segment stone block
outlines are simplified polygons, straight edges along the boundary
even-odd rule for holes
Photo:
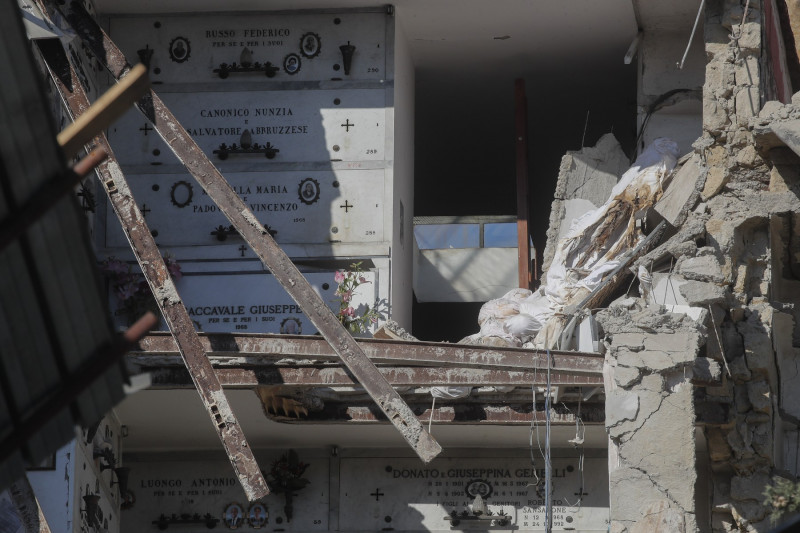
[[[758,58],[751,55],[748,55],[738,61],[735,66],[735,83],[739,86],[757,86],[759,83],[759,63]]]
[[[749,412],[752,408],[750,401],[748,385],[744,383],[742,384],[738,384],[734,386],[734,402],[737,413],[742,414]]]
[[[746,501],[750,500],[760,502],[764,499],[763,493],[766,486],[771,483],[770,477],[766,474],[762,473],[756,473],[750,476],[734,476],[731,480],[731,498],[738,501]]]
[[[747,22],[742,26],[738,26],[734,28],[734,32],[739,32],[739,36],[738,43],[740,50],[750,51],[756,54],[760,53],[761,49],[761,25],[757,22]]]
[[[680,260],[677,266],[677,270],[682,276],[688,280],[707,282],[718,284],[725,282],[725,278],[722,273],[721,265],[718,259],[712,255],[703,255],[696,257],[684,258]]]
[[[710,383],[720,383],[722,376],[722,369],[720,363],[707,357],[698,357],[694,362],[692,368],[693,382]]]
[[[706,431],[706,441],[710,458],[712,462],[728,461],[732,456],[732,451],[721,428],[715,427],[709,427]]]
[[[706,174],[706,178],[703,189],[701,193],[701,198],[706,201],[721,192],[730,179],[730,173],[725,168],[717,167],[711,167]]]
[[[727,299],[728,294],[726,288],[714,284],[691,280],[687,280],[687,282],[679,287],[679,291],[686,301],[689,306],[705,306],[716,303],[724,303]]]
[[[737,152],[735,160],[741,167],[748,168],[752,168],[764,162],[758,154],[754,146],[749,144]]]
[[[703,129],[711,133],[718,133],[725,129],[730,124],[730,120],[727,111],[720,101],[711,96],[703,97]]]
[[[735,93],[735,106],[737,118],[741,124],[746,124],[749,119],[757,115],[760,108],[760,93],[758,87],[742,87]]]
[[[759,113],[757,117],[770,120],[778,117],[780,112],[783,108],[784,104],[782,102],[774,100],[770,100],[765,103]]]
[[[747,396],[753,410],[764,413],[770,413],[772,406],[771,392],[769,384],[764,380],[759,380],[757,381],[751,381],[747,383]]]

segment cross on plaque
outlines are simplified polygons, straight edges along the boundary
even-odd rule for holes
[[[380,496],[386,495],[384,493],[380,492],[380,489],[378,488],[377,487],[375,492],[370,494],[371,496],[375,496],[377,502],[378,501],[379,501]]]
[[[141,210],[143,217],[145,217],[146,219],[147,213],[151,211],[151,209],[147,208],[145,203],[143,203]]]
[[[346,123],[341,125],[341,126],[346,128],[346,132],[349,132],[349,127],[354,127],[355,124],[353,124],[349,123],[349,119],[350,118],[346,119]]]
[[[341,205],[338,207],[346,209],[345,210],[347,214],[348,213],[350,208],[354,207],[353,205],[349,204],[347,200],[346,200],[344,205]]]
[[[241,252],[241,257],[244,257],[245,252],[247,249],[247,248],[244,244],[237,249]]]
[[[153,128],[149,126],[148,122],[147,124],[146,122],[142,128],[139,128],[139,131],[144,131],[144,134],[146,137],[149,131],[153,131]]]

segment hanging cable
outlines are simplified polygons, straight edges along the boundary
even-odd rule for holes
[[[704,6],[705,0],[701,0],[696,19],[694,23],[686,49],[680,62],[677,63],[678,69],[682,69],[692,43]],[[748,5],[750,1],[748,0]]]
[[[545,533],[552,533],[552,476],[551,453],[551,419],[550,415],[551,399],[551,354],[549,348],[547,351],[547,375],[545,401],[545,474]]]

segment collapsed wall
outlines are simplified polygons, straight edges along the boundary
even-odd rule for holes
[[[694,143],[692,193],[671,221],[675,226],[673,236],[636,262],[652,277],[652,289],[641,298],[620,300],[596,316],[603,329],[608,361],[606,424],[610,439],[611,531],[715,531],[768,531],[772,526],[763,493],[774,474],[795,477],[798,471],[798,425],[800,421],[800,372],[798,320],[800,292],[800,174],[800,106],[769,103],[761,109],[762,94],[773,94],[768,51],[762,48],[765,15],[762,2],[710,0],[705,7],[705,48],[708,62],[703,90],[703,136]],[[710,465],[708,471],[696,471],[694,425],[703,428]],[[694,491],[697,476],[710,480],[708,501]],[[699,507],[710,505],[711,517],[698,525]],[[722,380],[713,381],[720,367]]]

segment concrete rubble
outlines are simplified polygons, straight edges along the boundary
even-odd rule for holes
[[[712,532],[767,531],[771,528],[763,493],[775,473],[798,471],[787,437],[796,438],[800,419],[797,317],[800,275],[798,248],[800,133],[800,93],[787,105],[770,101],[760,110],[761,68],[761,3],[750,3],[743,26],[740,2],[717,0],[706,4],[705,20],[706,74],[703,90],[703,134],[672,183],[681,183],[682,192],[667,191],[662,199],[673,196],[669,204],[659,203],[655,210],[675,227],[671,236],[636,262],[651,276],[652,291],[632,302],[629,296],[595,315],[603,331],[607,362],[607,429],[609,437],[611,532],[698,530],[696,480],[698,475],[694,426],[703,428],[709,463]]]
[[[707,62],[703,98],[703,133],[684,157],[648,217],[667,221],[670,228],[658,246],[639,258],[630,270],[638,273],[640,286],[596,313],[606,357],[606,427],[609,438],[610,532],[692,532],[711,527],[712,532],[763,532],[772,528],[762,494],[774,474],[798,472],[796,440],[800,434],[800,333],[795,326],[800,315],[800,257],[800,92],[787,104],[768,102],[761,108],[761,93],[770,94],[761,72],[762,4],[750,1],[746,12],[737,0],[713,0],[706,3],[704,27]],[[608,196],[626,164],[616,141],[609,134],[594,147],[568,153],[562,162],[544,258],[545,270],[555,264],[559,242],[568,234],[569,222],[596,207]],[[464,340],[473,343],[532,346],[533,334],[512,335],[503,323],[524,312],[524,302],[532,293],[517,291],[489,304],[481,313],[481,332]],[[698,454],[708,454],[707,472],[699,469]],[[696,442],[696,427],[703,430],[705,449]],[[706,508],[705,491],[711,501],[710,517]]]

